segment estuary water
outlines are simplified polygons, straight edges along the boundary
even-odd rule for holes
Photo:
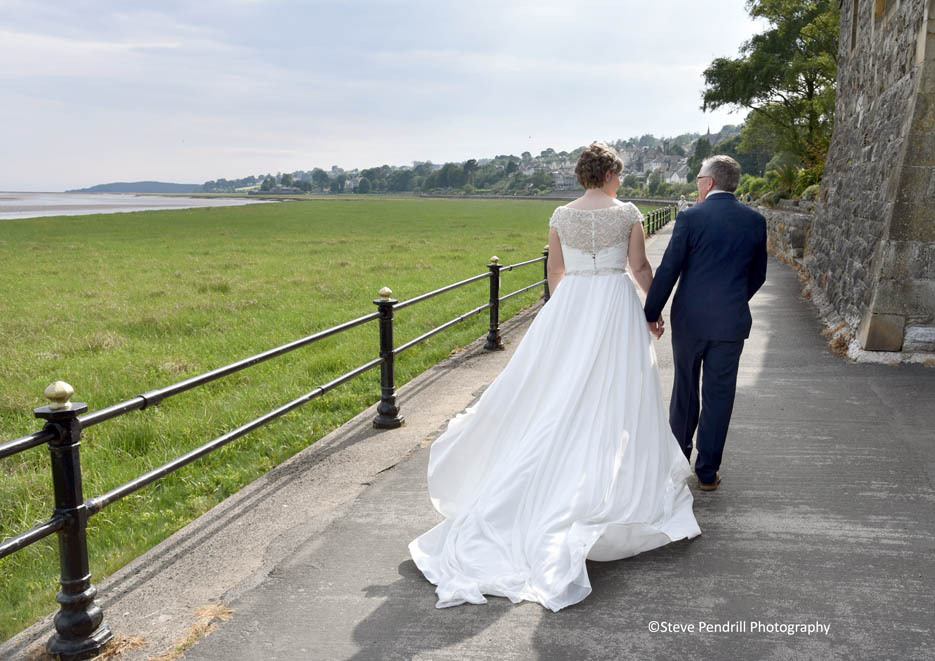
[[[106,193],[31,193],[0,192],[0,220],[53,216],[66,216],[108,213],[117,213],[141,211],[235,206],[263,203],[268,201],[239,198],[208,198]]]

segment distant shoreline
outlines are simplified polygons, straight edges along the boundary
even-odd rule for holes
[[[166,195],[131,193],[72,193],[2,192],[0,196],[0,221],[67,216],[189,209],[195,208],[241,206],[272,201],[253,198],[226,196],[212,196],[208,198],[197,198],[189,194]]]

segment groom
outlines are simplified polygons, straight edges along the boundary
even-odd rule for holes
[[[679,283],[671,309],[672,341],[675,377],[670,407],[670,426],[686,457],[690,459],[693,437],[697,428],[697,457],[694,469],[702,490],[715,490],[720,481],[719,468],[733,406],[740,355],[752,324],[748,301],[766,280],[766,225],[764,216],[737,201],[733,193],[740,181],[741,167],[732,157],[717,154],[705,160],[697,176],[698,204],[678,214],[672,235],[647,297],[644,309],[647,321],[658,337],[662,328],[661,313],[677,279]],[[699,403],[699,379],[704,369]]]

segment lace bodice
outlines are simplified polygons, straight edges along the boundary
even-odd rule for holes
[[[592,274],[625,271],[630,233],[633,226],[642,223],[642,215],[632,202],[626,204],[591,210],[574,209],[566,206],[558,207],[552,215],[549,225],[557,231],[562,245],[562,252],[567,275]]]

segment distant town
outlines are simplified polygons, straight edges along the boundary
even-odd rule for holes
[[[334,164],[327,170],[321,168],[252,175],[237,179],[220,178],[200,184],[167,184],[147,182],[104,184],[71,192],[220,193],[274,194],[295,195],[313,193],[434,193],[533,195],[581,189],[573,170],[584,145],[570,152],[545,149],[536,156],[528,152],[439,164],[424,160],[401,166],[387,165],[362,169],[344,169]],[[671,196],[690,193],[695,189],[692,183],[704,157],[713,153],[728,153],[741,161],[745,171],[753,176],[762,176],[771,154],[744,153],[740,150],[742,125],[727,125],[716,133],[687,133],[671,138],[658,138],[650,134],[609,143],[616,148],[624,164],[624,174],[621,193],[627,195]]]
[[[301,194],[306,193],[370,193],[445,192],[537,195],[557,191],[569,191],[581,189],[573,170],[584,145],[570,152],[546,149],[536,156],[526,151],[519,155],[498,155],[492,158],[469,159],[463,162],[438,164],[427,161],[416,161],[409,165],[346,170],[336,165],[327,170],[316,168],[312,170],[261,174],[234,180],[221,179],[205,182],[202,191],[216,193],[229,192]],[[650,135],[612,142],[624,163],[624,187],[634,194],[670,195],[679,192],[694,179],[703,157],[713,152],[713,147],[734,140],[734,144],[725,145],[729,151],[738,152],[742,126],[727,125],[716,134],[685,134],[672,138],[660,138]]]

